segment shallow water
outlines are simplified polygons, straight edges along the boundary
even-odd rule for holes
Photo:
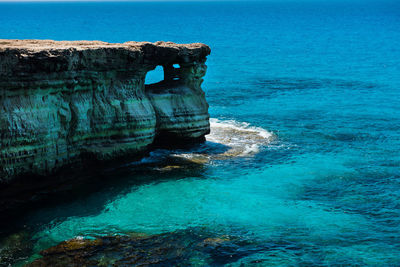
[[[34,258],[38,251],[73,237],[145,232],[151,234],[201,228],[216,234],[238,236],[265,244],[263,250],[247,254],[228,264],[236,266],[242,263],[249,265],[400,265],[400,50],[400,5],[394,1],[360,1],[322,3],[317,0],[305,3],[254,2],[194,3],[150,3],[0,4],[0,33],[2,38],[93,39],[115,42],[134,40],[189,42],[205,42],[212,48],[204,84],[213,124],[213,132],[206,143],[189,150],[158,150],[139,162],[133,162],[120,171],[109,172],[110,179],[119,179],[115,183],[61,205],[45,207],[31,212],[23,220],[25,234],[32,250],[27,249],[20,258]],[[149,164],[149,171],[137,172],[138,165]]]

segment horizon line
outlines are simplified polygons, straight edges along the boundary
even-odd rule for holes
[[[0,0],[1,3],[15,3],[38,2],[51,2],[55,3],[76,2],[301,2],[322,2],[326,3],[333,2],[368,2],[375,1],[380,2],[391,1],[393,0],[380,0],[382,1],[376,0]]]

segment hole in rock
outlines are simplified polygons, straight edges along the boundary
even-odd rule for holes
[[[180,65],[178,64],[173,64],[173,66],[174,68],[179,69],[180,67]]]
[[[145,83],[145,85],[148,85],[158,83],[164,80],[164,71],[162,66],[157,66],[154,70],[150,71],[146,74]]]
[[[169,93],[173,92],[180,86],[182,82],[181,75],[181,69],[178,64],[172,64],[163,66],[158,66],[153,70],[148,72],[145,79],[145,88],[148,92],[155,93],[164,93],[168,92]],[[179,67],[174,67],[177,65]]]

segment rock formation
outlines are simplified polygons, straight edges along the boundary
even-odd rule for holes
[[[176,44],[168,42],[128,42],[120,44],[113,44],[96,41],[78,41],[0,40],[0,183],[6,183],[18,177],[30,174],[45,176],[54,172],[62,167],[78,165],[87,160],[101,161],[136,155],[148,149],[155,141],[171,143],[201,141],[209,131],[208,105],[201,87],[202,79],[206,72],[205,60],[211,49],[203,44]],[[145,85],[146,74],[160,64],[164,69],[164,80],[156,84]],[[175,68],[173,64],[179,64],[179,68]]]
[[[263,259],[256,260],[250,257],[260,252],[271,250],[271,245],[244,238],[243,236],[220,236],[201,228],[188,228],[188,229],[154,235],[149,235],[141,233],[130,233],[126,235],[120,235],[104,236],[93,239],[74,238],[63,242],[40,252],[42,257],[25,266],[31,267],[62,266],[223,266],[227,265],[254,266],[259,266]]]

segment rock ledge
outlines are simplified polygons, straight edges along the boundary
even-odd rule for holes
[[[169,42],[130,42],[114,44],[96,41],[7,40],[0,40],[0,184],[7,183],[20,176],[31,175],[48,176],[63,166],[83,164],[85,160],[100,161],[135,155],[146,150],[158,139],[170,144],[203,140],[210,129],[208,107],[201,84],[206,71],[205,60],[211,49],[203,44],[177,44]],[[156,84],[145,85],[146,74],[157,66],[162,66],[164,70],[164,80]]]

